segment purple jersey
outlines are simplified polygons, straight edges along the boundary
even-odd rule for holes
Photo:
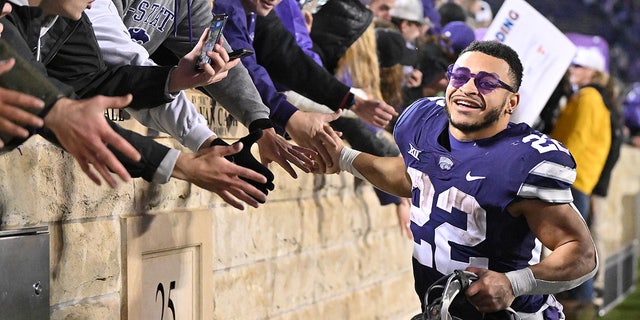
[[[418,100],[403,112],[396,125],[394,136],[403,156],[412,185],[411,229],[414,237],[414,272],[416,292],[422,300],[428,287],[439,278],[458,269],[464,269],[469,266],[485,268],[500,272],[517,270],[539,262],[542,245],[534,236],[523,217],[514,218],[505,210],[510,203],[523,199],[538,199],[552,203],[570,203],[572,199],[570,188],[576,176],[574,160],[567,150],[558,142],[524,124],[510,124],[505,130],[492,137],[471,142],[462,150],[450,151],[449,144],[448,121],[443,97]],[[516,311],[533,312],[538,310],[546,298],[542,296],[523,296],[516,299],[512,306]]]

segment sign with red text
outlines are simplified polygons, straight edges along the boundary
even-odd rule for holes
[[[523,64],[524,72],[522,84],[520,89],[521,97],[520,104],[511,117],[512,122],[524,122],[533,126],[537,121],[540,113],[568,68],[576,52],[575,46],[562,32],[524,0],[507,0],[500,8],[486,32],[483,40],[497,40],[510,46],[517,52]]]

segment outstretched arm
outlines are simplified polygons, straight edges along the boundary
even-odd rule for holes
[[[64,98],[62,93],[30,64],[26,61],[5,42],[0,40],[0,51],[4,57],[14,57],[16,65],[1,76],[0,82],[3,87],[43,98],[44,111],[39,114],[44,125],[54,133],[58,141],[78,162],[83,170],[96,184],[100,185],[101,181],[99,174],[111,187],[115,187],[116,182],[108,171],[115,172],[122,180],[126,181],[130,180],[130,175],[121,163],[107,146],[111,146],[127,157],[135,161],[139,161],[141,157],[137,150],[123,138],[114,132],[107,122],[104,116],[104,110],[109,107],[120,108],[131,102],[131,96],[115,97],[97,97],[86,100],[75,100]]]
[[[292,178],[297,178],[297,174],[291,165],[292,164],[307,173],[311,172],[313,162],[313,158],[317,156],[317,153],[311,149],[291,144],[281,136],[277,134],[273,128],[263,130],[263,136],[259,139],[257,143],[259,147],[260,158],[263,165],[267,165],[271,162],[275,162],[281,166]]]
[[[130,175],[116,157],[107,147],[109,145],[121,152],[125,156],[135,161],[139,161],[141,157],[138,151],[122,137],[114,132],[107,122],[104,113],[107,108],[122,108],[131,102],[131,95],[120,97],[111,97],[97,96],[91,99],[79,100],[73,100],[65,98],[58,100],[44,119],[45,126],[53,132],[63,148],[75,158],[84,172],[97,184],[101,185],[101,180],[93,170],[94,168],[111,187],[116,187],[116,182],[109,172],[114,172],[124,181],[130,181]]]
[[[260,16],[256,18],[256,22],[254,46],[258,63],[266,69],[272,79],[285,85],[291,89],[314,101],[329,107],[334,111],[349,108],[361,118],[375,126],[383,128],[388,125],[393,116],[397,116],[395,109],[383,101],[366,100],[353,96],[350,92],[350,87],[343,84],[331,73],[319,65],[299,47],[294,36],[287,30],[278,16],[273,12],[264,17]],[[293,64],[297,68],[290,68]],[[271,45],[278,42],[277,46]],[[356,101],[351,101],[354,97]]]
[[[330,167],[324,172],[320,172],[316,169],[315,173],[337,173],[341,171],[346,171],[352,174],[368,181],[381,190],[402,197],[411,197],[411,181],[406,172],[406,168],[402,157],[380,157],[354,150],[345,146],[342,140],[336,132],[328,125],[325,125],[325,131],[333,140],[335,147],[326,146],[334,165]]]
[[[18,91],[6,89],[2,86],[2,74],[12,69],[16,60],[12,58],[0,61],[0,133],[4,133],[0,137],[5,136],[7,137],[14,136],[24,139],[28,138],[30,132],[23,126],[28,125],[37,128],[42,127],[43,123],[42,119],[32,112],[39,112],[44,106],[44,102],[37,98],[27,94]],[[0,149],[7,142],[0,139]],[[9,78],[8,81],[14,81]]]
[[[240,210],[244,209],[242,202],[257,208],[259,204],[266,202],[266,195],[242,178],[255,181],[262,184],[267,183],[267,178],[261,174],[252,170],[237,165],[225,159],[225,156],[236,154],[242,150],[242,143],[238,143],[230,146],[214,146],[197,152],[192,154],[185,153],[181,153],[173,170],[172,177],[190,182],[202,188],[217,194],[227,203]]]

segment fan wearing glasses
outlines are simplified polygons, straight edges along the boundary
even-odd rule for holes
[[[571,187],[576,175],[574,159],[563,145],[523,123],[517,124],[508,121],[522,98],[518,92],[523,76],[523,67],[516,52],[505,44],[492,41],[476,41],[464,49],[447,73],[449,81],[444,97],[420,99],[407,108],[399,118],[393,135],[403,158],[378,157],[345,147],[338,136],[327,127],[338,146],[331,154],[338,166],[325,173],[345,171],[368,181],[378,188],[401,197],[411,198],[411,230],[414,236],[413,267],[416,293],[424,311],[425,294],[430,285],[445,275],[461,269],[477,274],[478,278],[464,293],[475,309],[469,314],[457,315],[463,319],[482,319],[483,314],[511,308],[525,319],[562,319],[562,308],[552,294],[574,287],[594,276],[598,263],[595,246],[585,222],[572,204]],[[541,261],[540,253],[543,245],[554,252]]]

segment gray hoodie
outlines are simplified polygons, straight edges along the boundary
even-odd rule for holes
[[[147,65],[156,64],[148,58],[161,46],[171,51],[178,57],[182,57],[191,51],[212,19],[211,7],[208,0],[195,0],[187,7],[188,0],[157,0],[153,1],[141,0],[96,0],[86,12],[90,19],[106,63],[114,65],[132,64],[137,65]],[[182,92],[172,103],[156,108],[130,112],[143,124],[158,130],[168,133],[190,149],[197,150],[203,141],[214,134],[209,128],[205,120]],[[247,127],[256,120],[269,118],[269,108],[264,105],[256,88],[245,67],[239,64],[230,70],[226,78],[205,88],[208,94],[225,108],[239,121]],[[227,51],[233,51],[225,42],[224,46]]]

